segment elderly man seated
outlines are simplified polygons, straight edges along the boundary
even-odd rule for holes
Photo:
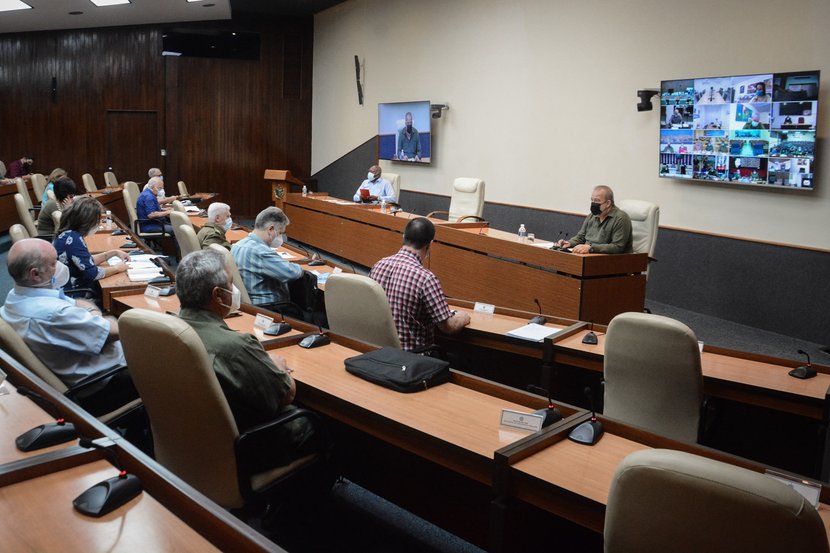
[[[218,244],[230,251],[231,245],[226,237],[226,231],[230,230],[233,224],[230,212],[230,208],[227,204],[218,202],[211,203],[207,210],[207,216],[208,220],[198,233],[197,238],[200,245],[201,249],[206,249],[212,244]]]
[[[70,388],[78,386],[126,363],[118,336],[118,323],[113,317],[104,317],[93,303],[66,297],[61,288],[69,279],[69,269],[57,260],[57,252],[51,244],[41,239],[25,239],[13,244],[8,255],[8,271],[15,283],[0,311],[0,315],[21,337],[37,358]],[[87,386],[75,399],[94,416],[107,413],[138,397],[127,369]]]

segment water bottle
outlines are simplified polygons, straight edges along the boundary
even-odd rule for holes
[[[518,230],[518,234],[519,242],[521,243],[525,243],[527,238],[527,232],[526,228],[524,224],[520,224],[520,226]]]
[[[383,199],[381,199],[380,204],[380,209],[381,213],[386,213],[386,201]]]
[[[111,230],[112,228],[112,215],[110,210],[107,210],[105,216],[104,222],[104,226],[106,230]]]
[[[308,193],[308,190],[306,185],[303,185],[302,190],[302,195],[303,197],[307,197]]]

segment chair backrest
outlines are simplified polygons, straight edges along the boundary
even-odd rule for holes
[[[604,553],[637,553],[653,551],[725,553],[739,551],[770,553],[782,551],[828,553],[828,540],[822,521],[816,510],[799,494],[782,483],[757,472],[679,451],[654,449],[635,452],[626,457],[619,466],[612,481],[606,511],[604,530]]]
[[[0,161],[0,178],[5,178],[6,175],[7,169],[4,162]]]
[[[139,189],[138,184],[133,181],[126,181],[124,184],[124,190],[129,189],[132,195],[133,199],[133,207],[135,207],[138,198],[141,192]]]
[[[400,183],[401,179],[399,174],[395,173],[383,172],[382,177],[389,181],[395,193],[395,196],[398,202],[400,202]]]
[[[186,213],[186,210],[184,206],[181,201],[177,200],[174,200],[171,204],[173,208],[174,211],[182,213]]]
[[[33,207],[33,203],[29,191],[25,182],[21,177],[15,178],[15,182],[18,192],[22,197],[28,209]]]
[[[50,188],[46,190],[46,192],[47,198],[50,200],[57,201],[56,198],[53,188]]]
[[[325,301],[329,327],[334,333],[376,345],[399,348],[401,347],[390,305],[384,290],[375,280],[363,275],[338,273],[331,275],[326,282]]]
[[[160,463],[216,502],[227,508],[241,507],[243,503],[238,484],[234,443],[239,434],[231,411],[214,372],[210,358],[199,336],[186,322],[174,316],[142,309],[133,309],[122,314],[119,320],[120,336],[130,373],[150,419],[156,458]]]
[[[115,187],[119,184],[117,179],[113,172],[109,171],[104,173],[104,177],[105,185],[110,188]]]
[[[450,203],[448,220],[454,222],[463,216],[472,215],[479,217],[483,215],[485,182],[481,179],[475,178],[458,177],[454,180]]]
[[[172,224],[175,236],[179,246],[182,258],[190,253],[202,250],[196,234],[192,226],[188,223],[176,224],[174,221]],[[171,212],[171,222],[173,219],[173,215],[178,214],[178,212]]]
[[[210,244],[209,247],[222,253],[225,258],[226,265],[230,271],[233,283],[240,291],[241,295],[241,303],[251,304],[250,298],[240,273],[233,257],[229,250],[218,244]]]
[[[55,235],[57,232],[60,227],[60,223],[62,214],[62,210],[57,210],[53,211],[51,216],[52,218],[55,231]]]
[[[170,214],[171,223],[174,227],[180,225],[184,225],[188,226],[195,231],[191,220],[182,206],[182,210],[175,210],[172,212]],[[179,203],[181,205],[179,201],[174,201],[173,204]]]
[[[136,212],[137,200],[137,195],[133,195],[134,193],[132,189],[128,186],[131,182],[127,182],[122,191],[123,198],[128,216],[129,219],[130,229],[136,230],[137,210]]]
[[[14,224],[10,227],[9,231],[11,242],[14,243],[22,239],[31,237],[26,228],[26,227],[21,224]]]
[[[700,352],[696,336],[686,325],[670,318],[644,313],[623,313],[613,318],[608,327],[605,343],[604,366],[605,389],[604,396],[604,414],[663,436],[682,441],[693,442],[697,440],[703,389]]]
[[[44,191],[46,187],[47,183],[46,179],[44,175],[39,173],[35,173],[31,175],[31,181],[34,194],[39,203],[42,198]]]
[[[29,209],[29,205],[25,201],[23,196],[19,193],[15,193],[14,200],[20,222],[26,229],[30,236],[37,236],[37,231],[32,217],[32,213]]]
[[[180,180],[177,184],[178,186],[179,194],[186,197],[190,195],[189,194],[185,182]]]
[[[97,192],[97,187],[91,174],[87,173],[82,174],[82,179],[84,187],[87,192]]]
[[[2,344],[2,349],[8,352],[19,362],[53,387],[61,394],[67,391],[67,386],[49,369],[38,359],[17,332],[4,320],[0,318],[0,344]]]
[[[659,207],[654,203],[648,201],[627,199],[617,203],[617,207],[627,213],[631,219],[632,227],[633,249],[634,253],[647,253],[650,257],[654,257],[659,221]]]

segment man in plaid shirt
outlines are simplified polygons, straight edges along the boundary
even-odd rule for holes
[[[380,260],[372,269],[369,276],[378,282],[383,288],[389,301],[403,350],[413,350],[430,346],[434,341],[434,327],[438,326],[441,331],[447,334],[453,334],[459,332],[470,323],[470,316],[465,312],[458,313],[450,310],[438,278],[421,264],[428,255],[435,233],[435,228],[432,222],[425,218],[416,218],[409,222],[404,231],[404,245],[396,254]]]

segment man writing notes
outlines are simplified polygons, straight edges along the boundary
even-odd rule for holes
[[[286,261],[274,249],[279,248],[284,242],[286,228],[290,222],[285,214],[278,207],[268,207],[257,215],[253,232],[232,247],[231,251],[252,303],[256,306],[297,317],[302,317],[290,304],[288,282],[301,278],[304,272],[299,265]]]
[[[425,218],[415,218],[408,223],[404,231],[404,246],[395,254],[378,261],[368,275],[382,286],[389,300],[402,348],[409,351],[427,347],[434,343],[434,326],[447,334],[456,334],[471,322],[468,313],[451,311],[437,277],[422,265],[429,254],[431,245],[435,235],[435,228],[432,222]]]
[[[561,240],[556,244],[561,247],[571,247],[574,253],[604,253],[609,254],[632,253],[632,227],[629,215],[615,206],[612,188],[601,185],[594,188],[591,197],[591,214],[586,217],[577,235],[567,240]]]
[[[421,144],[418,130],[413,125],[413,119],[411,111],[405,114],[405,126],[399,131],[398,138],[398,159],[404,161],[420,161],[421,155]]]
[[[381,178],[381,168],[374,164],[369,170],[366,181],[365,179],[356,192],[353,198],[354,202],[397,202],[396,196],[391,184],[388,180]]]

